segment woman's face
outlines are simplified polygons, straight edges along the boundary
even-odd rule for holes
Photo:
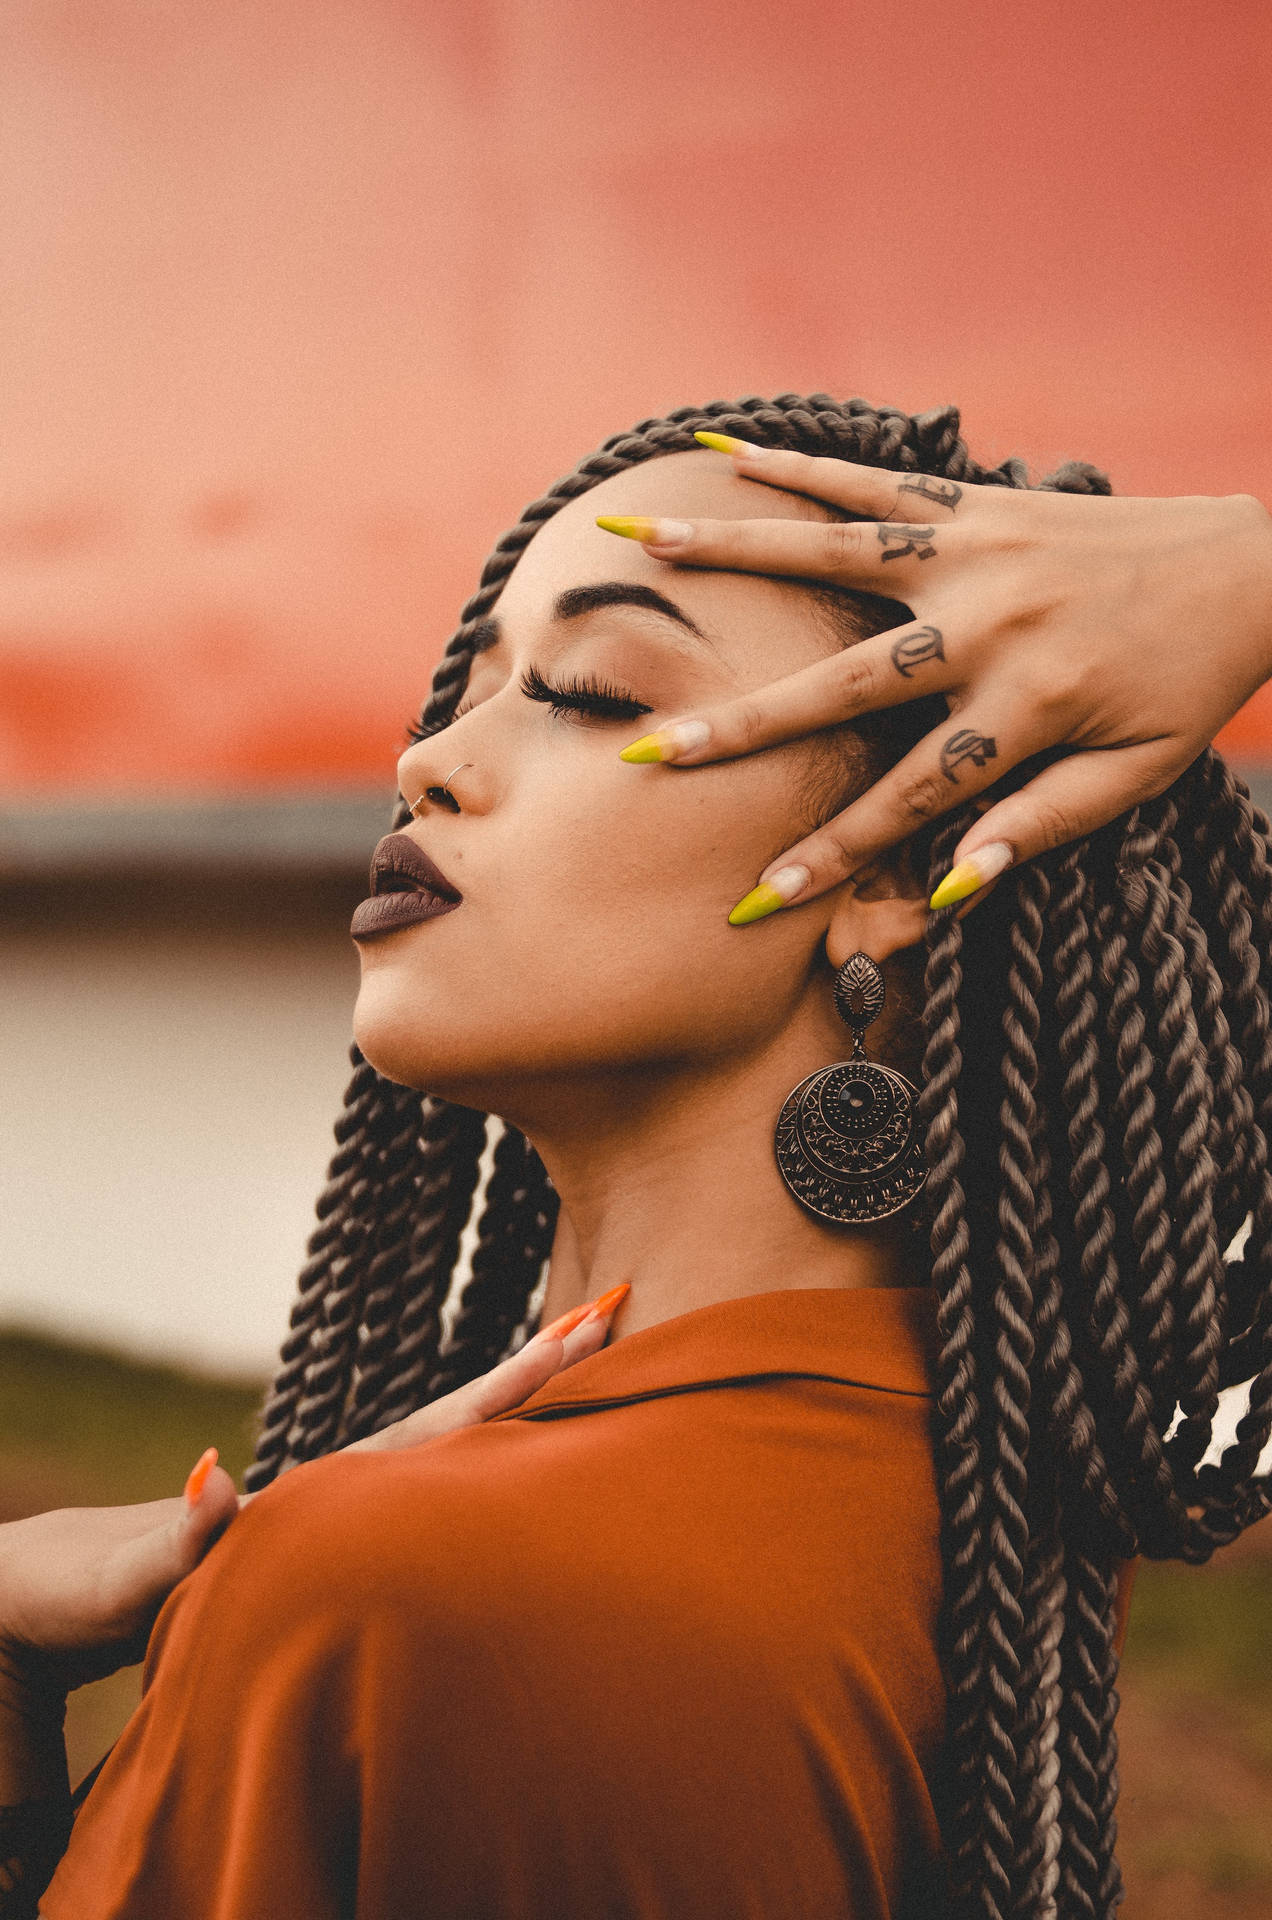
[[[825,609],[804,586],[761,577],[671,567],[594,525],[597,514],[824,517],[813,504],[738,478],[723,458],[705,452],[670,455],[611,478],[559,511],[530,542],[495,606],[498,641],[475,659],[459,718],[401,756],[398,782],[409,803],[448,778],[459,812],[427,799],[405,831],[463,896],[461,906],[435,919],[358,939],[363,974],[354,1027],[361,1050],[388,1077],[521,1122],[548,1089],[596,1076],[704,1065],[764,1048],[810,994],[828,1004],[829,971],[822,946],[833,896],[739,929],[726,918],[763,866],[798,839],[829,802],[827,749],[803,742],[692,770],[621,762],[619,748],[678,713],[748,690],[824,657],[843,644]],[[522,687],[530,669],[552,688],[593,680],[632,703],[614,716],[555,710]],[[672,604],[664,613],[647,603],[651,591]]]

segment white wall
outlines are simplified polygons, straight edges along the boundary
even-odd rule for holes
[[[0,1198],[5,1223],[0,1254],[0,1319],[220,1369],[269,1371],[283,1333],[345,1083],[358,960],[342,919],[275,930],[158,924],[151,916],[76,929],[64,908],[46,931],[32,914],[0,937]]]

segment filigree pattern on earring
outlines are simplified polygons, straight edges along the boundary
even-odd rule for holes
[[[854,1031],[854,1047],[850,1059],[815,1071],[790,1092],[783,1106],[775,1129],[775,1153],[782,1177],[795,1198],[813,1214],[837,1224],[868,1224],[899,1212],[915,1198],[928,1178],[925,1148],[916,1125],[918,1089],[898,1070],[866,1058],[863,1033],[883,1009],[886,989],[880,968],[860,949],[847,959],[836,977],[834,995],[837,1012]]]

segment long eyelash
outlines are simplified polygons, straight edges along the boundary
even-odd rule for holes
[[[562,686],[554,686],[545,679],[534,665],[530,665],[521,676],[520,687],[527,698],[550,705],[557,713],[569,711],[589,713],[597,717],[627,720],[653,711],[652,707],[610,683],[601,682],[592,676],[574,676]],[[414,744],[430,736],[415,720],[408,720],[405,731]],[[474,703],[470,701],[460,705],[445,724],[449,725],[468,711]]]
[[[526,697],[550,705],[555,711],[576,711],[589,713],[601,718],[630,719],[653,711],[652,707],[612,684],[600,681],[593,676],[572,676],[563,686],[554,686],[545,679],[534,665],[530,665],[521,676],[520,687]]]

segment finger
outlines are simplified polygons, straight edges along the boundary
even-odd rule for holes
[[[543,1386],[560,1368],[565,1346],[561,1340],[530,1341],[486,1374],[388,1426],[339,1450],[343,1453],[358,1451],[386,1451],[415,1446],[443,1433],[481,1422],[520,1403]]]
[[[523,1403],[555,1374],[603,1346],[614,1314],[630,1289],[626,1283],[575,1310],[577,1317],[571,1326],[567,1315],[535,1334],[521,1348],[484,1375],[388,1427],[342,1450],[383,1450],[414,1445],[460,1427],[480,1423]]]
[[[818,580],[840,586],[865,586],[908,601],[928,577],[924,570],[940,557],[955,558],[959,531],[952,525],[937,526],[932,518],[910,522],[769,520],[758,518],[689,521],[628,515],[598,517],[596,523],[604,530],[641,542],[653,557],[681,564]]]
[[[945,901],[966,900],[973,906],[990,891],[982,876],[995,871],[994,847],[1008,848],[1011,866],[1091,834],[1139,804],[1164,792],[1183,772],[1200,750],[1195,744],[1160,737],[1128,748],[1078,751],[1052,762],[1016,791],[989,807],[959,843],[944,883]]]
[[[185,1498],[173,1503],[172,1515],[142,1534],[120,1545],[109,1557],[102,1572],[102,1597],[108,1612],[120,1623],[121,1636],[131,1626],[144,1627],[178,1582],[192,1572],[238,1512],[238,1496],[232,1478],[224,1469],[214,1466],[207,1473],[193,1507]]]
[[[466,1423],[483,1421],[523,1403],[555,1374],[602,1347],[619,1301],[611,1301],[608,1295],[601,1301],[585,1303],[585,1310],[575,1324],[554,1332],[552,1325],[539,1331],[516,1353],[461,1391],[465,1398],[460,1411]]]
[[[751,692],[674,720],[623,748],[619,757],[638,764],[658,762],[680,765],[697,765],[743,755],[807,735],[866,713],[953,689],[959,680],[947,654],[945,631],[935,624],[912,622],[861,641]]]
[[[950,715],[945,725],[932,731],[838,815],[768,864],[754,888],[731,910],[730,923],[741,926],[790,904],[803,904],[852,876],[879,855],[943,813],[966,802],[1041,748],[1036,714],[1019,704],[975,717],[969,708]]]
[[[970,497],[986,490],[935,476],[903,473],[861,465],[847,460],[763,447],[736,437],[698,431],[694,437],[705,445],[729,455],[739,475],[817,499],[878,519],[907,520],[937,514],[949,517]]]

